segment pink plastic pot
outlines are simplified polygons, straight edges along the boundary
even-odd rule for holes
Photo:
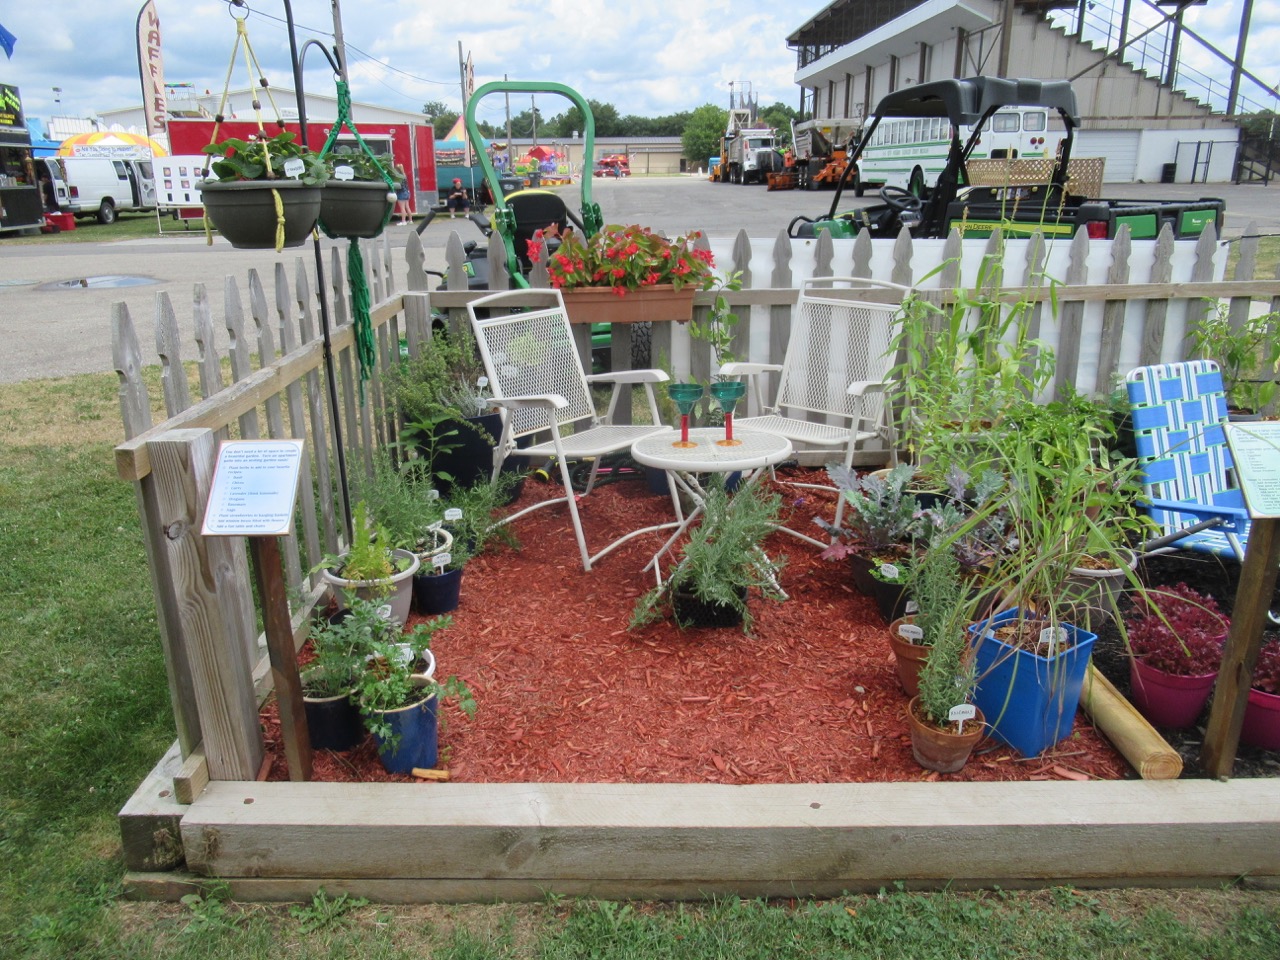
[[[1217,673],[1195,676],[1173,675],[1149,666],[1140,659],[1132,659],[1130,663],[1131,700],[1136,708],[1156,727],[1175,729],[1190,727],[1201,714],[1215,683]]]
[[[1241,742],[1269,750],[1280,750],[1280,695],[1272,694],[1256,689],[1250,689],[1240,735]]]

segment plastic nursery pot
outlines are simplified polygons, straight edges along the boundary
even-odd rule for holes
[[[1254,688],[1250,688],[1240,735],[1241,742],[1268,750],[1280,750],[1280,695],[1273,694]]]
[[[424,615],[437,615],[447,613],[456,609],[460,602],[460,593],[463,571],[462,567],[438,574],[433,572],[424,573],[420,571],[413,579],[413,594],[414,606],[418,613]]]
[[[438,762],[438,697],[432,696],[417,703],[391,711],[374,711],[385,718],[392,729],[392,738],[376,737],[380,759],[387,772],[409,774],[415,768],[434,768]]]
[[[741,613],[734,607],[722,604],[704,602],[691,592],[674,590],[672,594],[673,613],[678,623],[684,627],[719,628],[740,626],[742,622]],[[745,600],[746,589],[739,591],[739,595]]]
[[[408,565],[389,579],[390,589],[388,593],[386,581],[366,581],[348,580],[339,576],[329,569],[321,569],[321,577],[333,587],[340,602],[347,603],[346,598],[352,595],[364,599],[389,603],[391,607],[391,618],[398,625],[403,625],[408,617],[412,601],[412,579],[420,565],[419,557],[409,551],[395,548],[392,552],[396,559]]]
[[[375,238],[383,232],[386,215],[395,203],[395,195],[384,182],[328,180],[324,186],[318,220],[331,234],[346,238]]]
[[[914,697],[908,705],[907,716],[911,733],[913,756],[923,768],[942,773],[953,773],[962,769],[967,762],[973,749],[986,732],[982,711],[977,710],[974,718],[964,722],[961,734],[939,728],[921,718],[917,712],[919,697]]]
[[[1134,705],[1154,726],[1171,729],[1182,729],[1192,726],[1200,715],[1213,689],[1218,672],[1194,676],[1174,675],[1149,666],[1138,657],[1130,661],[1131,699]]]
[[[1060,625],[1066,637],[1054,656],[1045,656],[1007,644],[993,635],[994,630],[1018,621],[1023,614],[1015,607],[970,627],[978,680],[973,702],[986,716],[991,735],[1026,757],[1035,757],[1070,733],[1072,729],[1086,670],[1096,635],[1069,624]]]
[[[363,742],[366,732],[358,709],[346,693],[338,696],[325,698],[303,697],[310,743],[314,750],[327,749],[337,751],[352,750]]]
[[[224,182],[207,180],[197,184],[206,213],[211,223],[234,247],[244,249],[276,249],[277,215],[272,189],[279,193],[284,215],[284,247],[299,247],[312,233],[320,210],[323,188],[308,185],[296,180],[275,180],[235,181]]]

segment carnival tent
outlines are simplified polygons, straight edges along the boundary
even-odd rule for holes
[[[168,156],[168,150],[157,141],[144,135],[120,131],[101,131],[74,135],[62,141],[57,152],[58,157],[100,157],[114,159],[145,159]]]

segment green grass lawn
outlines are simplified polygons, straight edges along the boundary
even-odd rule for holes
[[[99,224],[95,218],[77,218],[75,230],[29,236],[7,234],[0,235],[0,250],[6,245],[42,245],[66,243],[101,242],[111,242],[157,236],[163,233],[203,232],[203,220],[195,220],[185,223],[165,214],[158,219],[156,213],[122,213],[113,224]]]
[[[276,960],[289,958],[545,958],[666,958],[760,960],[783,958],[1129,958],[1253,960],[1280,956],[1280,893],[1243,889],[1168,891],[917,893],[895,890],[823,901],[616,904],[551,898],[534,905],[384,907],[319,896],[306,905],[263,905],[230,903],[214,884],[181,904],[133,904],[120,900],[122,870],[115,814],[173,739],[164,671],[132,488],[115,477],[110,450],[118,435],[112,374],[0,386],[0,593],[6,601],[0,609],[0,821],[0,957]]]

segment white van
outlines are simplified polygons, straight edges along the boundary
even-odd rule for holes
[[[143,211],[155,209],[157,202],[151,160],[95,158],[89,157],[53,157],[36,161],[45,165],[51,176],[59,209],[77,216],[95,216],[101,224],[113,223],[119,210]]]

